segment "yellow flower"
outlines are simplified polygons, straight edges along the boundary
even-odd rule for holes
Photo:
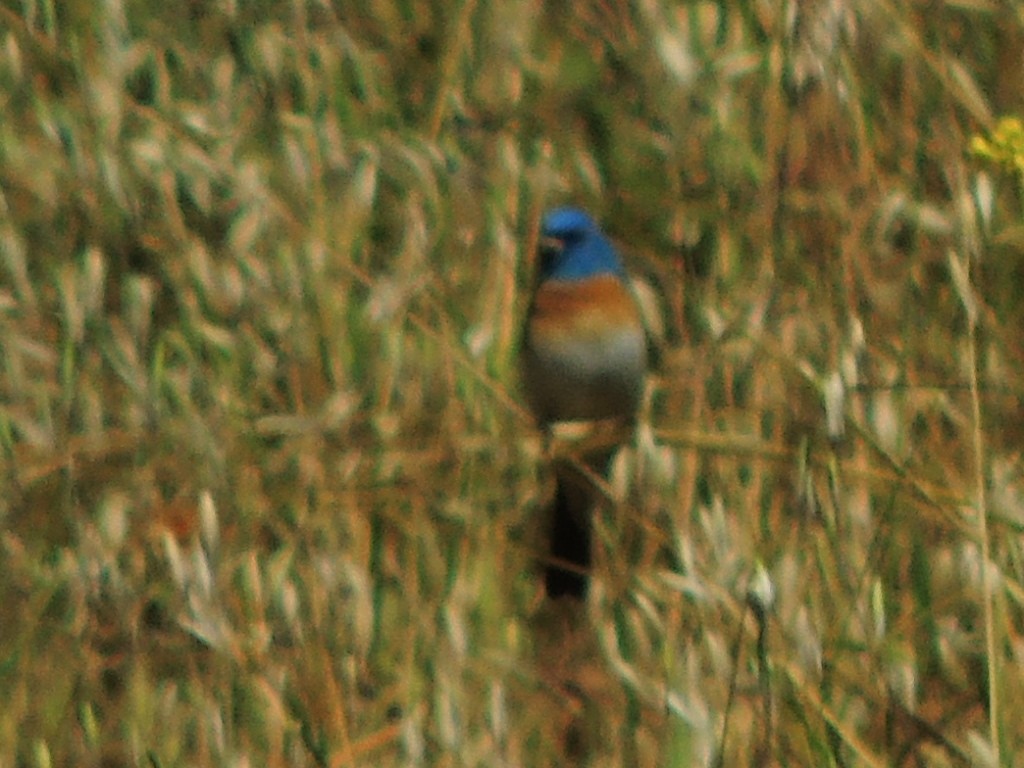
[[[1024,124],[1018,117],[1002,117],[997,123],[989,137],[978,135],[972,137],[969,145],[970,151],[973,155],[1024,174]]]

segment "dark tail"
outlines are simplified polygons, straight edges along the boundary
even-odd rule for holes
[[[560,463],[556,468],[556,490],[551,512],[550,545],[549,553],[551,561],[546,567],[545,576],[546,593],[549,598],[568,597],[584,599],[587,593],[592,562],[592,520],[599,493],[590,480],[571,465]],[[587,462],[593,472],[605,478],[613,452],[602,451],[599,456],[588,457]]]

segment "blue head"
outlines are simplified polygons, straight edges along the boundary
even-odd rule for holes
[[[622,263],[614,248],[590,216],[581,210],[572,208],[559,208],[548,213],[544,218],[541,231],[541,277],[562,280],[580,280],[603,274],[623,275]]]

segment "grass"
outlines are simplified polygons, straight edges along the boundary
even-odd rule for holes
[[[1012,766],[1021,750],[1024,487],[1020,467],[1021,154],[1009,115],[1020,108],[1019,58],[1024,20],[1012,3],[587,3],[564,7],[534,2],[189,3],[32,1],[0,5],[0,626],[0,766],[709,765]],[[586,607],[546,604],[539,593],[548,456],[517,389],[516,356],[541,211],[565,200],[589,207],[662,295],[667,332],[640,427],[616,460],[599,524],[595,584]]]

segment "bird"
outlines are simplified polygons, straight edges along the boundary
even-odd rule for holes
[[[647,362],[647,343],[644,324],[619,253],[591,216],[582,209],[567,207],[550,210],[541,221],[538,275],[525,322],[521,360],[521,370],[526,399],[537,422],[547,431],[556,422],[616,419],[631,424],[641,403]],[[545,591],[549,598],[569,597],[581,599],[587,596],[592,548],[592,517],[597,495],[592,483],[568,462],[555,465],[555,491],[551,513],[549,555],[545,571]],[[593,473],[605,478],[616,449],[605,447],[581,458]]]

